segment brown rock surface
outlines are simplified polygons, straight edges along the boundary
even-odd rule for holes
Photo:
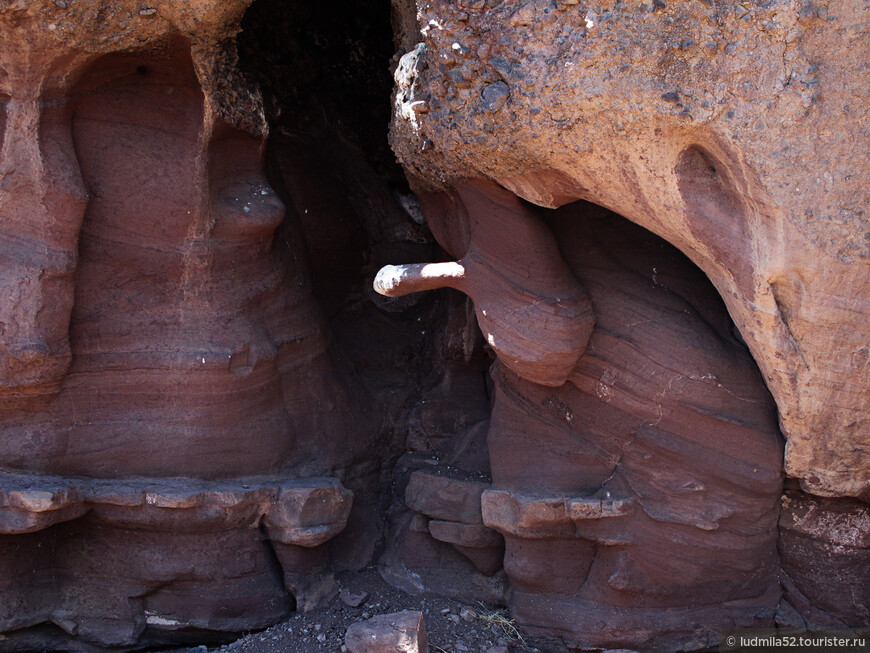
[[[3,631],[51,622],[69,635],[104,646],[131,646],[140,641],[173,641],[175,634],[195,629],[234,632],[270,625],[286,613],[293,598],[300,611],[329,596],[331,577],[326,564],[315,567],[309,554],[301,576],[291,550],[314,551],[312,544],[326,541],[346,525],[350,494],[333,478],[296,479],[272,484],[257,479],[207,482],[190,479],[161,479],[117,481],[5,474],[0,479],[0,565],[9,566],[0,583],[0,594],[14,599],[0,615]],[[40,641],[49,646],[51,634],[25,631],[9,634],[12,644],[23,646]],[[274,576],[273,563],[275,554],[284,566],[284,583]],[[259,528],[262,523],[273,543],[264,542]]]
[[[511,585],[509,604],[519,622],[537,632],[560,636],[572,647],[632,645],[654,649],[699,648],[715,643],[722,626],[771,625],[780,597],[775,550],[782,452],[772,401],[745,348],[733,337],[724,307],[690,262],[647,232],[598,207],[580,202],[551,213],[509,200],[475,201],[463,206],[454,196],[451,212],[444,198],[425,198],[428,220],[452,255],[463,256],[462,248],[443,234],[461,232],[466,213],[490,208],[531,214],[551,231],[575,280],[587,289],[595,315],[595,326],[585,350],[564,386],[551,388],[518,375],[501,357],[493,368],[494,399],[488,437],[493,487],[481,493],[483,522],[505,535],[504,568]],[[504,256],[501,262],[518,278],[535,277],[536,260]],[[494,185],[477,183],[473,191],[501,198],[510,193]],[[410,506],[420,509],[414,492],[405,493]],[[494,295],[506,291],[495,283],[486,290]]]
[[[787,439],[786,471],[812,493],[834,496],[870,497],[870,410],[868,194],[861,180],[867,177],[867,76],[862,73],[869,42],[862,36],[863,4],[857,0],[837,3],[790,1],[752,5],[700,1],[616,3],[606,0],[580,3],[510,0],[496,3],[416,3],[416,28],[401,34],[405,54],[397,69],[392,145],[421,189],[450,186],[468,178],[488,178],[541,206],[558,207],[581,198],[602,205],[655,232],[687,254],[715,284],[757,362],[779,408],[780,426]]]
[[[125,649],[223,641],[298,613],[300,625],[327,606],[358,610],[337,598],[342,571],[377,562],[382,577],[413,594],[391,608],[434,606],[431,594],[510,607],[511,613],[447,609],[446,624],[497,624],[521,642],[515,623],[554,647],[689,650],[715,646],[720,628],[735,626],[858,626],[867,624],[870,416],[870,251],[867,246],[867,46],[859,0],[746,3],[502,0],[393,4],[397,55],[391,139],[418,196],[411,193],[385,142],[392,40],[388,2],[322,4],[282,0],[196,1],[13,0],[0,7],[0,651]],[[348,622],[291,635],[306,651],[335,650]],[[425,632],[417,612],[406,629],[425,650]]]
[[[563,385],[586,347],[594,320],[588,296],[567,269],[558,252],[558,245],[545,225],[533,214],[516,209],[517,199],[508,193],[483,193],[481,182],[467,182],[456,186],[456,196],[440,198],[447,206],[438,206],[434,197],[429,200],[428,213],[459,211],[465,214],[453,224],[442,222],[437,236],[448,250],[462,252],[462,259],[456,262],[384,267],[373,282],[378,293],[393,296],[441,287],[449,287],[466,292],[475,304],[478,323],[489,344],[504,363],[523,378],[549,386]]]
[[[217,44],[233,34],[246,2],[158,2],[146,16],[137,2],[116,3],[102,8],[95,3],[13,2],[0,6],[0,32],[4,45],[0,52],[0,96],[3,100],[2,178],[2,244],[4,255],[3,281],[6,292],[0,308],[2,326],[0,361],[5,397],[55,392],[71,362],[68,333],[78,259],[77,244],[89,192],[80,175],[70,126],[73,104],[64,100],[70,87],[95,60],[111,52],[142,50],[145,44],[164,45],[178,34],[199,39],[194,57],[208,97],[209,113],[217,114],[226,104],[211,82],[218,76]]]
[[[785,493],[779,524],[780,529],[779,550],[784,578],[785,597],[801,616],[803,622],[812,627],[855,627],[870,624],[870,509],[866,503],[855,501],[838,501],[814,497],[795,492]]]
[[[0,5],[0,91],[3,133],[0,154],[0,280],[0,472],[0,550],[3,648],[129,647],[189,640],[204,630],[228,635],[273,624],[294,607],[308,609],[331,595],[333,558],[323,547],[353,521],[357,534],[373,529],[350,515],[352,495],[335,477],[362,491],[364,511],[370,509],[379,464],[365,391],[338,353],[313,294],[303,243],[285,221],[285,205],[267,181],[263,161],[266,127],[259,96],[239,74],[234,39],[247,2],[160,1],[147,6],[126,2],[17,2]],[[371,535],[360,546],[366,564]]]
[[[482,524],[480,496],[489,484],[480,481],[468,480],[419,470],[412,473],[405,494],[406,504],[411,508],[432,518],[458,522],[465,524]]]

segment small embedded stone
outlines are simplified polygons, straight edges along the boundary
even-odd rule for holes
[[[502,108],[510,97],[510,89],[506,83],[502,81],[498,81],[485,87],[481,94],[485,110],[492,112],[496,112]]]
[[[467,79],[465,77],[462,72],[459,68],[454,68],[449,71],[448,75],[452,84],[458,88],[462,89],[466,88],[470,88],[471,82]]]
[[[139,10],[139,15],[146,17],[154,16],[157,12],[157,9],[152,7],[147,7]]]
[[[492,57],[489,61],[490,64],[502,77],[507,78],[512,71],[512,64],[507,59],[500,57]]]

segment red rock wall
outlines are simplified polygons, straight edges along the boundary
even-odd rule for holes
[[[486,3],[422,2],[405,11],[395,91],[391,141],[405,168],[427,188],[444,188],[468,178],[491,179],[537,205],[555,208],[580,198],[604,206],[651,230],[679,248],[701,268],[720,292],[777,402],[781,428],[787,441],[785,470],[814,495],[868,497],[870,473],[866,452],[870,441],[868,351],[867,189],[858,181],[867,175],[866,101],[867,41],[861,38],[864,10],[861,2],[790,1],[755,5],[703,2],[561,2],[510,0]]]
[[[781,483],[782,443],[776,426],[774,405],[745,347],[735,337],[727,313],[701,273],[685,258],[647,232],[596,206],[578,203],[550,213],[535,209],[493,184],[463,185],[453,199],[433,198],[424,203],[436,234],[462,262],[470,260],[477,242],[489,249],[485,274],[466,263],[467,287],[486,298],[476,303],[481,327],[499,358],[492,371],[495,396],[487,434],[492,484],[480,494],[481,523],[501,533],[505,540],[504,569],[511,588],[508,603],[519,622],[538,633],[560,637],[573,646],[632,646],[647,649],[698,648],[716,643],[720,629],[728,625],[771,625],[780,599],[776,545]],[[516,334],[546,341],[553,320],[546,311],[523,310],[522,296],[562,309],[561,292],[552,299],[523,287],[547,276],[550,269],[563,269],[562,278],[588,301],[584,319],[595,324],[564,384],[542,383],[538,367],[529,368],[510,358],[502,341]],[[472,523],[455,509],[452,516],[419,497],[413,476],[406,496],[411,507],[430,518]],[[500,228],[518,221],[532,223],[554,243],[545,258],[528,239],[510,238],[517,230]],[[482,315],[490,305],[514,300],[516,307],[492,330]],[[451,240],[443,234],[463,232],[462,224],[472,224],[466,239]],[[429,521],[430,535],[443,541],[435,521]]]
[[[24,7],[3,13],[4,121],[2,163],[3,322],[0,431],[0,534],[3,649],[66,648],[74,638],[86,645],[125,647],[189,640],[212,630],[224,636],[273,624],[291,609],[308,610],[333,593],[333,559],[354,567],[368,561],[378,525],[365,523],[377,496],[377,472],[385,445],[375,442],[381,417],[331,337],[327,320],[313,294],[305,243],[265,175],[263,132],[256,129],[257,112],[235,121],[250,97],[242,87],[233,105],[214,84],[229,82],[222,39],[232,38],[244,5],[216,8],[162,5],[150,13],[116,5],[104,19],[102,40],[85,6]],[[325,545],[349,523],[359,554],[329,553]],[[349,518],[355,493],[361,500],[354,519]],[[68,36],[76,25],[82,32],[78,41]]]
[[[682,650],[715,645],[720,628],[734,625],[853,626],[867,623],[866,407],[864,277],[860,265],[858,172],[839,175],[859,137],[843,146],[851,126],[819,127],[832,112],[814,86],[846,78],[853,56],[834,63],[854,24],[854,6],[738,10],[694,3],[626,6],[498,3],[422,8],[417,26],[413,2],[396,3],[397,85],[392,141],[419,196],[419,205],[381,143],[385,117],[361,101],[378,90],[359,62],[383,63],[360,40],[360,8],[336,24],[327,8],[259,2],[246,26],[242,61],[265,89],[271,137],[261,96],[240,71],[234,39],[246,4],[162,0],[147,8],[127,3],[15,3],[0,14],[0,649],[146,646],[232,636],[318,605],[334,592],[332,572],[370,563],[384,534],[383,576],[401,588],[508,605],[522,627],[568,646]],[[750,73],[747,93],[725,93],[762,53],[781,53],[790,74]],[[797,156],[813,162],[821,181],[790,191]],[[804,144],[826,134],[839,142],[835,164]],[[577,199],[593,200],[664,236],[690,258],[612,212]],[[659,56],[620,62],[628,42]],[[734,34],[746,37],[757,54],[735,56]],[[349,63],[318,47],[332,42],[350,48]],[[805,52],[825,40],[833,43],[812,66]],[[814,223],[835,198],[841,211]]]

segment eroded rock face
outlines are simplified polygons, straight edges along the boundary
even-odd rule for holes
[[[863,95],[868,83],[861,69],[868,56],[866,39],[859,39],[863,13],[862,2],[773,2],[750,7],[731,3],[678,2],[564,2],[510,0],[505,2],[416,3],[417,28],[402,34],[405,55],[398,64],[392,144],[421,189],[450,186],[465,178],[489,178],[539,206],[558,207],[582,198],[606,207],[657,233],[689,256],[712,280],[752,352],[778,405],[781,430],[787,439],[785,467],[811,493],[832,496],[870,497],[868,333],[870,285],[866,178],[867,106],[846,88]]]
[[[870,377],[866,370],[870,281],[866,190],[857,180],[867,173],[865,123],[868,108],[840,88],[867,88],[860,71],[868,43],[852,47],[862,23],[861,3],[779,2],[752,6],[699,2],[559,2],[520,1],[396,4],[403,54],[397,61],[391,142],[423,201],[423,210],[439,242],[459,261],[391,270],[392,294],[443,285],[469,292],[498,362],[493,369],[494,400],[488,440],[493,487],[482,495],[484,523],[504,534],[513,613],[527,626],[562,635],[573,646],[701,647],[719,624],[865,625],[850,577],[862,577],[864,509],[870,494]],[[706,317],[711,307],[687,267],[678,270],[655,258],[653,241],[607,230],[606,221],[576,200],[607,207],[671,242],[701,268],[721,296],[741,335],[729,334],[724,322]],[[560,293],[526,292],[531,278],[550,278],[560,256],[589,293],[592,309],[582,330],[558,314]],[[560,252],[525,256],[502,244],[515,231],[516,213],[534,213],[509,194],[558,211],[543,218]],[[533,322],[549,306],[558,342],[572,329],[581,346],[570,349],[575,371],[561,377],[529,374],[551,324]],[[644,565],[674,538],[701,549],[699,575],[664,571],[680,555],[649,565],[663,573],[658,582]],[[792,491],[779,524],[784,599],[778,600],[776,542],[780,464],[776,431],[786,437],[783,471],[808,494]],[[471,280],[478,240],[502,252],[489,258],[488,281]],[[841,579],[839,593],[825,591],[818,580],[827,573]],[[491,324],[485,304],[516,307]],[[674,321],[667,317],[676,300],[695,307]],[[764,378],[757,377],[736,338],[745,341]],[[648,603],[652,596],[675,609],[664,616]],[[743,523],[738,538],[716,516]],[[745,553],[756,572],[732,568]],[[666,515],[684,516],[689,536]],[[708,543],[728,539],[712,556]],[[699,578],[709,572],[710,594]],[[691,634],[688,623],[708,625]]]
[[[404,589],[508,605],[521,626],[574,648],[634,646],[646,651],[714,646],[721,627],[760,625],[856,626],[867,623],[868,289],[862,118],[866,103],[831,89],[860,88],[859,3],[769,3],[749,8],[704,3],[524,2],[394,3],[400,46],[391,141],[420,199],[369,162],[349,136],[346,119],[364,120],[336,82],[341,64],[354,71],[366,48],[353,37],[304,25],[322,9],[259,0],[257,31],[242,50],[256,62],[273,111],[269,162],[264,164],[267,126],[260,96],[237,69],[235,38],[247,2],[26,2],[0,7],[0,649],[135,647],[199,640],[262,627],[334,596],[333,569],[366,565],[385,531],[382,575]],[[313,45],[346,41],[352,63],[317,62]],[[676,245],[688,258],[601,206],[615,210]],[[423,217],[450,258],[434,246]]]
[[[345,371],[312,292],[302,241],[286,230],[284,206],[264,175],[265,121],[256,92],[248,90],[235,69],[233,40],[247,2],[75,3],[18,2],[0,7],[0,90],[4,99],[0,198],[3,295],[0,299],[0,470],[1,628],[4,649],[81,646],[131,647],[189,639],[202,630],[229,634],[271,625],[293,608],[307,610],[335,592],[326,544],[346,527],[354,495],[336,477],[359,489],[377,468],[364,389]],[[366,472],[357,463],[374,460]]]
[[[479,498],[481,524],[505,536],[504,570],[511,585],[508,603],[519,622],[541,634],[560,637],[571,646],[604,648],[625,645],[657,650],[690,649],[713,645],[724,625],[771,625],[780,599],[776,545],[783,451],[773,403],[745,347],[733,336],[727,314],[696,267],[649,233],[592,204],[576,203],[548,213],[524,203],[495,183],[461,184],[456,194],[424,198],[423,205],[435,232],[452,254],[466,261],[477,238],[492,249],[487,271],[474,281],[475,268],[466,265],[467,284],[496,304],[521,296],[560,309],[559,297],[521,291],[527,279],[547,278],[548,269],[559,269],[588,302],[585,344],[564,384],[542,383],[538,367],[527,368],[505,354],[499,339],[534,334],[547,337],[548,311],[515,309],[497,332],[480,325],[499,358],[492,370],[493,404],[487,439],[493,483],[469,485],[412,474],[406,493],[406,505],[429,518],[428,529],[435,540],[446,541],[440,519],[473,525]],[[511,257],[511,230],[500,233],[498,221],[534,223],[559,245],[544,256]],[[426,268],[405,267],[392,291],[416,290]]]

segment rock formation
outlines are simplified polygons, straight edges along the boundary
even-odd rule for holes
[[[351,653],[426,653],[429,647],[422,612],[402,612],[398,613],[379,615],[366,621],[353,624],[348,630],[345,639],[347,650]]]
[[[860,580],[870,483],[870,375],[866,374],[870,278],[867,243],[867,194],[858,181],[867,171],[866,103],[839,89],[868,90],[861,68],[867,54],[866,38],[852,50],[862,24],[860,3],[780,2],[753,6],[724,3],[493,1],[396,3],[403,55],[397,61],[391,139],[438,241],[463,265],[477,224],[490,224],[494,245],[513,231],[516,212],[534,213],[508,196],[557,211],[540,218],[549,226],[564,260],[590,293],[595,330],[563,387],[526,374],[505,347],[491,346],[499,361],[493,371],[494,399],[488,439],[493,488],[483,493],[484,523],[504,533],[513,612],[525,626],[560,634],[574,647],[633,644],[648,648],[703,645],[689,623],[736,623],[772,623],[778,596],[774,542],[779,467],[772,402],[785,443],[783,463],[789,490],[779,522],[783,599],[776,620],[782,624],[866,624],[867,593],[842,576],[836,600],[820,578],[839,569]],[[675,554],[651,566],[662,572],[661,614],[646,610],[657,583],[632,556],[640,539],[646,561],[671,538],[665,505],[650,506],[653,494],[666,504],[670,496],[696,533],[679,532],[681,545],[728,539],[703,566],[710,578],[666,572]],[[486,292],[451,273],[424,283],[465,289],[475,300],[483,334],[498,343],[505,335],[485,321],[484,306],[553,268],[552,257],[518,256],[506,247]],[[671,242],[705,273],[720,295],[740,334],[706,316],[713,308],[687,267],[668,267],[654,242],[618,229],[578,200],[608,208]],[[532,326],[531,310],[554,301],[539,292],[512,316],[514,341],[525,333],[545,344],[548,325]],[[749,546],[754,565],[715,580],[731,546],[735,563]],[[669,463],[634,466],[632,451],[663,446]],[[666,319],[672,301],[685,301],[700,321]],[[738,340],[746,343],[774,400],[770,402]],[[408,292],[433,268],[405,268]],[[764,529],[720,529],[718,515]],[[578,567],[553,569],[553,561],[575,560]],[[729,585],[743,574],[752,579],[741,590]],[[708,617],[693,611],[706,600],[711,600]],[[466,199],[471,186],[490,201]],[[759,608],[741,613],[740,596]],[[668,603],[671,590],[686,606]]]
[[[404,589],[508,606],[520,627],[568,647],[685,650],[714,646],[724,626],[867,626],[870,556],[870,252],[867,240],[867,58],[860,0],[734,3],[596,0],[470,0],[392,3],[371,1],[335,7],[288,0],[194,1],[0,0],[0,650],[132,648],[227,639],[321,604],[334,595],[333,573],[377,561],[384,578]],[[387,61],[395,49],[392,106]]]
[[[866,192],[857,169],[865,160],[867,107],[839,89],[868,90],[860,68],[867,56],[867,39],[859,39],[861,2],[775,2],[752,7],[728,3],[516,1],[485,3],[419,3],[415,30],[402,34],[405,54],[398,68],[392,143],[405,167],[420,180],[417,186],[444,187],[466,178],[487,177],[540,206],[557,207],[582,198],[605,207],[653,231],[685,252],[716,285],[778,403],[782,431],[788,440],[785,469],[807,489],[821,495],[868,497],[870,474],[866,456],[870,394],[867,351],[868,271]]]
[[[505,536],[504,568],[511,587],[508,603],[517,619],[545,635],[557,634],[573,645],[606,648],[625,644],[646,649],[694,649],[715,645],[723,625],[759,626],[771,623],[780,599],[776,551],[776,529],[781,491],[782,449],[772,401],[745,348],[731,333],[731,322],[701,274],[681,254],[660,245],[652,235],[591,204],[572,204],[546,216],[495,184],[462,185],[453,200],[425,198],[423,205],[436,233],[461,232],[476,210],[490,215],[488,228],[473,230],[468,244],[441,239],[450,252],[466,261],[477,237],[493,250],[485,277],[467,284],[498,305],[500,295],[520,294],[524,280],[547,278],[549,268],[561,270],[563,282],[586,300],[585,322],[570,325],[587,339],[564,384],[542,383],[539,369],[519,366],[495,344],[513,334],[490,333],[483,318],[479,324],[499,357],[492,371],[494,395],[487,439],[493,480],[452,509],[452,490],[415,472],[405,494],[409,507],[431,518],[428,529],[434,538],[445,542],[439,520],[452,519],[455,532],[477,522]],[[510,224],[523,219],[552,235],[550,256],[510,256],[515,228],[499,233],[499,218]],[[519,311],[500,321],[522,335],[546,339],[552,318],[546,311]],[[405,269],[390,291],[417,290],[426,267]]]
[[[246,3],[165,2],[144,8],[134,3],[21,2],[3,6],[0,18],[5,124],[2,152],[2,375],[0,431],[2,566],[0,627],[7,647],[64,647],[69,637],[100,646],[126,647],[189,638],[195,630],[238,632],[272,624],[294,606],[305,610],[330,592],[329,558],[323,546],[347,524],[353,495],[333,476],[358,485],[349,467],[371,450],[374,432],[363,408],[365,393],[344,371],[314,299],[301,243],[284,228],[285,207],[264,176],[263,153],[266,128],[258,97],[239,82],[232,42]]]

